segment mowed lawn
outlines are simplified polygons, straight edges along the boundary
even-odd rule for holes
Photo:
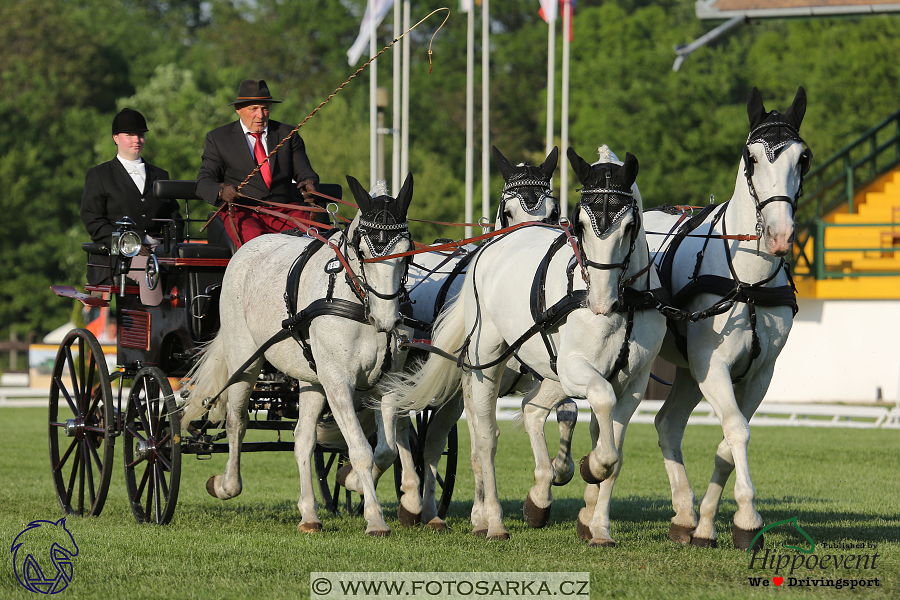
[[[179,504],[172,524],[162,527],[136,524],[126,503],[120,439],[116,448],[116,468],[105,509],[99,518],[68,518],[67,525],[79,547],[73,583],[57,597],[106,599],[299,598],[310,597],[310,572],[329,571],[568,571],[591,572],[591,598],[771,598],[775,594],[811,598],[900,597],[900,431],[753,427],[750,456],[759,509],[767,524],[794,517],[822,549],[826,544],[869,543],[878,554],[875,570],[832,569],[794,573],[805,578],[879,578],[880,586],[857,590],[826,588],[751,587],[748,578],[775,574],[749,565],[749,558],[731,544],[731,518],[735,510],[732,478],[726,490],[717,524],[721,546],[716,550],[675,546],[667,537],[671,509],[669,487],[653,426],[636,424],[629,427],[623,470],[616,484],[611,515],[617,548],[592,549],[575,537],[575,522],[585,486],[577,476],[568,486],[554,489],[553,515],[547,528],[532,531],[522,520],[522,503],[532,482],[533,460],[525,431],[502,422],[496,467],[510,541],[494,543],[472,536],[468,518],[473,496],[467,427],[461,421],[458,479],[448,519],[453,531],[442,534],[400,527],[391,472],[378,488],[392,536],[376,540],[365,536],[363,518],[321,514],[325,531],[311,536],[297,532],[299,481],[292,453],[247,454],[243,460],[243,494],[225,503],[209,497],[204,489],[208,476],[224,472],[224,455],[203,462],[184,456]],[[58,520],[62,515],[51,484],[45,408],[0,408],[0,538],[4,548],[0,565],[0,598],[34,598],[15,578],[10,547],[16,536],[31,520]],[[685,462],[699,501],[711,474],[713,454],[722,434],[717,426],[690,426],[684,444]],[[783,526],[766,533],[766,547],[784,553],[781,543],[796,545],[803,541],[792,528]],[[576,461],[590,446],[587,423],[579,423],[574,444]],[[556,440],[556,425],[547,426],[548,439]],[[816,549],[817,554],[854,551]],[[274,433],[255,436],[274,440]]]

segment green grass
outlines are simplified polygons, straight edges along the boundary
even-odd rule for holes
[[[69,518],[67,524],[80,548],[72,584],[61,594],[68,598],[217,598],[309,598],[310,571],[589,571],[592,598],[769,598],[772,594],[824,598],[900,597],[900,431],[760,427],[753,429],[750,456],[760,511],[767,524],[794,517],[817,543],[860,542],[878,543],[878,569],[866,573],[826,571],[827,577],[879,576],[882,586],[861,591],[794,588],[750,588],[747,577],[764,573],[749,570],[747,555],[732,548],[733,481],[726,490],[717,524],[721,542],[718,550],[674,546],[667,537],[671,509],[668,484],[652,425],[631,425],[625,446],[626,460],[615,490],[611,517],[618,548],[593,550],[576,538],[574,524],[584,487],[577,476],[570,485],[555,489],[554,515],[546,529],[530,530],[521,517],[522,502],[532,482],[533,461],[525,432],[502,422],[497,465],[506,524],[513,538],[507,542],[490,542],[470,535],[469,512],[474,492],[468,462],[468,431],[461,422],[458,482],[448,519],[454,530],[446,535],[399,527],[391,473],[378,487],[392,536],[383,540],[366,537],[362,517],[329,516],[320,511],[325,530],[316,536],[297,533],[299,482],[292,453],[247,454],[243,460],[244,493],[226,503],[207,496],[204,486],[208,476],[223,472],[224,455],[201,463],[191,456],[184,457],[179,504],[171,526],[137,526],[126,503],[120,440],[112,483],[104,513],[95,519]],[[0,563],[0,598],[33,598],[14,578],[10,544],[27,523],[37,519],[56,520],[62,516],[50,481],[46,435],[46,410],[0,408],[0,540],[5,548]],[[698,497],[702,495],[712,467],[712,455],[722,435],[718,426],[691,426],[684,443],[685,460]],[[800,541],[785,527],[767,533],[767,548]],[[586,424],[579,424],[574,445],[576,459],[586,452],[589,442]],[[555,424],[550,424],[549,439],[555,438]]]

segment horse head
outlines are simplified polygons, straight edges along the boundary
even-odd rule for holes
[[[552,195],[550,183],[558,162],[558,148],[554,147],[541,166],[533,166],[526,162],[514,165],[507,160],[496,147],[492,146],[493,155],[505,182],[502,192],[496,221],[504,228],[514,224],[536,221],[547,223],[557,223],[559,219],[559,211],[556,200]]]
[[[736,189],[744,189],[755,205],[757,235],[765,241],[765,249],[769,254],[780,257],[790,253],[794,238],[794,216],[802,190],[802,181],[810,166],[812,153],[800,136],[799,129],[806,110],[807,103],[805,90],[801,85],[791,106],[784,114],[774,111],[766,111],[757,87],[752,89],[748,102],[748,114],[751,130],[744,148]]]
[[[583,186],[581,197],[572,216],[573,232],[578,240],[583,262],[589,272],[588,306],[594,314],[609,315],[616,311],[620,304],[619,295],[640,228],[640,208],[635,197],[634,184],[639,168],[637,159],[628,152],[624,163],[612,162],[599,162],[591,166],[570,147],[567,152],[570,163]]]
[[[370,195],[354,177],[347,175],[348,185],[359,207],[359,212],[348,229],[348,237],[359,261],[359,269],[366,296],[367,312],[370,323],[380,332],[391,332],[400,321],[400,296],[404,293],[410,257],[382,259],[388,255],[406,252],[413,249],[407,218],[407,213],[413,191],[413,176],[409,173],[396,199],[389,196],[383,186],[378,186]]]

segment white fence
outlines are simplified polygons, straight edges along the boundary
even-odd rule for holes
[[[835,427],[867,429],[900,429],[900,405],[892,408],[868,406],[828,404],[788,404],[763,402],[751,420],[753,426],[780,426]],[[0,407],[46,406],[49,394],[49,389],[0,387]],[[651,423],[664,402],[660,400],[643,400],[632,418],[631,423]],[[497,406],[497,420],[506,421],[514,420],[521,407],[521,397],[499,398]],[[694,410],[688,424],[720,425],[711,405],[702,400]],[[576,400],[579,412],[579,421],[587,423],[590,419],[590,409],[586,400]],[[555,421],[557,416],[552,410],[548,419]]]

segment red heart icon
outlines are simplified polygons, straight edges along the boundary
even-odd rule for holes
[[[776,586],[781,586],[783,582],[783,577],[773,577],[773,581]]]

